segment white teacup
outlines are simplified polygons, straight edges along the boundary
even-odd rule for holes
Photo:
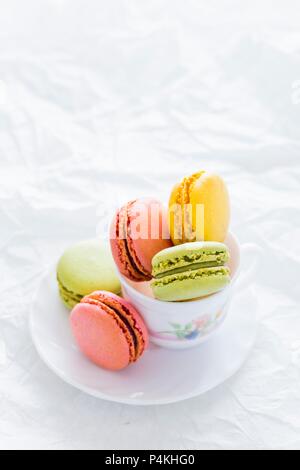
[[[236,282],[239,278],[238,288],[242,289],[245,285],[249,284],[257,269],[260,252],[259,246],[252,244],[246,244],[241,246],[233,234],[229,234],[225,242],[229,249],[231,256],[229,264],[232,276],[232,283],[221,291],[206,297],[184,302],[163,302],[154,298],[149,282],[143,283],[135,283],[121,277],[123,296],[135,306],[144,319],[149,329],[150,339],[154,344],[171,349],[183,349],[193,347],[207,340],[218,328],[226,318]],[[244,273],[240,274],[241,252],[254,255]]]

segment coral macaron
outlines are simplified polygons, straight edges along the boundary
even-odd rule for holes
[[[147,348],[149,342],[147,329],[142,319],[137,311],[126,301],[114,294],[104,291],[97,291],[83,298],[81,302],[74,308],[71,314],[70,321],[73,334],[80,349],[84,355],[97,365],[108,370],[121,370],[139,359]]]
[[[133,281],[138,282],[148,281],[152,279],[152,260],[155,255],[162,250],[173,246],[169,233],[166,213],[163,208],[161,203],[157,200],[148,198],[131,201],[121,208],[117,213],[111,226],[110,236],[112,253],[116,264],[122,275]]]

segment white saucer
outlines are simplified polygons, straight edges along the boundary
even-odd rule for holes
[[[174,351],[160,348],[152,345],[139,362],[120,372],[108,372],[97,367],[87,360],[78,350],[70,331],[68,318],[69,314],[60,301],[57,288],[55,272],[50,272],[42,281],[38,292],[34,301],[30,318],[30,326],[33,341],[39,354],[48,367],[67,383],[95,397],[116,402],[134,405],[153,405],[173,403],[203,394],[221,384],[236,373],[245,361],[255,341],[257,325],[256,315],[257,305],[255,297],[245,290],[235,296],[226,321],[210,340],[193,349]]]

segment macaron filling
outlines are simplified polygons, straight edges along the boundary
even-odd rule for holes
[[[190,216],[189,211],[186,210],[185,206],[190,204],[191,194],[193,188],[198,179],[205,173],[204,171],[194,174],[189,177],[184,178],[181,183],[178,191],[176,200],[177,204],[181,205],[183,217],[182,218],[181,226],[183,237],[183,241],[191,241],[188,239],[186,240],[185,235],[191,232],[193,227],[192,226],[193,224]]]
[[[139,264],[132,245],[132,242],[128,234],[130,221],[127,213],[127,209],[125,206],[120,212],[117,217],[116,230],[116,237],[118,241],[119,254],[132,278],[137,281],[144,280],[149,277],[149,273],[144,271],[142,266]]]
[[[143,276],[144,280],[149,280],[152,278],[151,273],[148,272],[139,261],[139,260],[136,253],[134,249],[133,242],[130,236],[130,227],[131,223],[130,212],[136,201],[132,201],[128,206],[127,208],[126,215],[126,244],[129,257],[130,260],[135,269]]]
[[[157,279],[153,280],[152,287],[160,287],[165,286],[172,283],[176,281],[180,281],[196,279],[203,278],[218,277],[222,278],[226,277],[230,278],[230,271],[228,267],[222,266],[224,267],[213,267],[193,270],[176,273]]]
[[[187,204],[190,202],[190,194],[193,187],[193,186],[196,182],[205,172],[204,171],[193,174],[189,177],[185,177],[182,181],[178,192],[177,198],[177,202],[182,205]]]
[[[213,252],[209,252],[191,253],[185,255],[181,257],[176,257],[163,260],[156,263],[154,261],[153,270],[153,275],[156,279],[166,275],[169,275],[192,270],[197,270],[202,268],[206,268],[218,266],[222,266],[229,260],[229,256],[227,251],[217,251]]]
[[[59,290],[61,294],[61,295],[66,302],[72,301],[73,302],[80,303],[83,297],[83,295],[77,294],[74,292],[66,288],[59,279],[58,277],[57,279],[59,286]]]

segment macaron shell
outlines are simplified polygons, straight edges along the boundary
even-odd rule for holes
[[[175,269],[187,265],[185,266],[195,263],[215,261],[217,265],[226,263],[230,256],[227,246],[219,242],[193,242],[191,243],[186,243],[169,248],[160,252],[155,255],[152,261],[153,271],[154,277],[157,273],[163,272],[161,265],[165,264],[166,267],[171,267],[171,269]]]
[[[127,301],[121,297],[118,296],[112,293],[106,293],[107,297],[109,297],[116,302],[118,302],[124,307],[125,307],[131,316],[137,328],[139,328],[143,336],[144,343],[144,347],[145,351],[148,348],[149,344],[149,336],[147,328],[145,323],[143,319],[136,309]]]
[[[130,362],[130,349],[127,338],[122,329],[116,320],[112,315],[108,314],[106,310],[102,309],[95,305],[80,303],[73,310],[70,318],[71,326],[74,336],[81,351],[86,356],[97,365],[108,370],[120,370],[128,366]]]
[[[173,243],[176,245],[180,244],[184,242],[183,236],[184,230],[183,223],[182,212],[176,210],[180,205],[182,211],[181,196],[181,184],[179,183],[173,187],[169,201],[169,216],[168,221],[169,225],[169,229]]]
[[[146,276],[139,270],[131,258],[129,253],[127,241],[126,236],[126,232],[125,228],[127,224],[127,206],[125,206],[116,214],[112,222],[110,229],[110,239],[111,251],[116,265],[122,275],[129,279],[133,281],[138,282],[144,281]]]
[[[190,195],[195,182],[206,172],[201,171],[190,176],[186,177],[179,183],[175,185],[172,191],[169,202],[169,217],[168,219],[170,232],[172,240],[175,245],[192,241],[195,241],[192,235],[194,229],[192,220],[196,213],[187,206],[190,204]],[[205,238],[201,237],[203,230],[201,230],[197,235],[196,240]]]
[[[225,288],[230,282],[230,277],[229,270],[224,269],[223,274],[215,275],[206,275],[202,273],[206,270],[203,268],[201,277],[195,277],[195,271],[191,271],[171,276],[172,280],[173,281],[165,284],[159,280],[152,281],[151,286],[155,297],[159,300],[172,302],[173,301],[179,301],[190,300],[206,296],[217,292]],[[164,280],[165,282],[169,280],[167,276]],[[212,272],[211,268],[206,271]]]
[[[126,301],[122,298],[109,292],[98,291],[84,298],[81,302],[93,303],[94,301],[96,305],[100,303],[103,304],[117,312],[118,312],[121,318],[125,318],[134,332],[137,343],[136,348],[136,352],[135,357],[131,356],[131,362],[133,362],[139,358],[148,347],[149,343],[149,337],[147,329],[145,324],[143,320],[137,311],[133,307],[130,303]]]
[[[144,282],[152,279],[152,259],[154,255],[160,251],[173,245],[169,235],[166,214],[160,202],[154,199],[146,198],[132,201],[125,205],[116,215],[112,223],[110,233],[111,248],[114,259],[117,266],[122,275],[136,282]]]
[[[138,260],[148,274],[148,281],[152,278],[151,274],[152,270],[152,259],[156,254],[164,249],[171,247],[173,244],[170,239],[167,222],[167,215],[160,202],[154,199],[143,199],[135,202],[130,208],[128,214],[128,220],[129,224],[136,224],[138,218],[138,223],[149,229],[142,235],[147,235],[147,239],[143,237],[129,240],[129,245],[130,251],[134,259]],[[151,228],[156,230],[155,239],[151,232]],[[167,239],[162,237],[168,237]]]
[[[60,259],[57,268],[57,275],[60,293],[65,305],[72,308],[82,297],[100,289],[111,291],[117,294],[121,292],[121,287],[114,262],[109,245],[106,241],[94,239],[82,242],[68,248]]]
[[[58,279],[58,281],[60,298],[66,307],[71,310],[81,301],[82,297],[83,296],[77,296],[72,292],[68,291],[61,283]]]
[[[201,240],[223,242],[227,236],[230,219],[230,200],[228,191],[225,183],[221,177],[203,171],[183,179],[181,183],[175,185],[172,191],[169,202],[169,220],[171,237],[175,245],[191,241]],[[191,210],[185,208],[185,205],[191,205]],[[200,221],[201,214],[203,218]]]
[[[217,175],[204,174],[194,184],[190,194],[190,201],[194,208],[198,204],[202,204],[204,207],[204,239],[214,241],[223,242],[227,236],[230,219],[230,200],[227,188],[222,178]]]

